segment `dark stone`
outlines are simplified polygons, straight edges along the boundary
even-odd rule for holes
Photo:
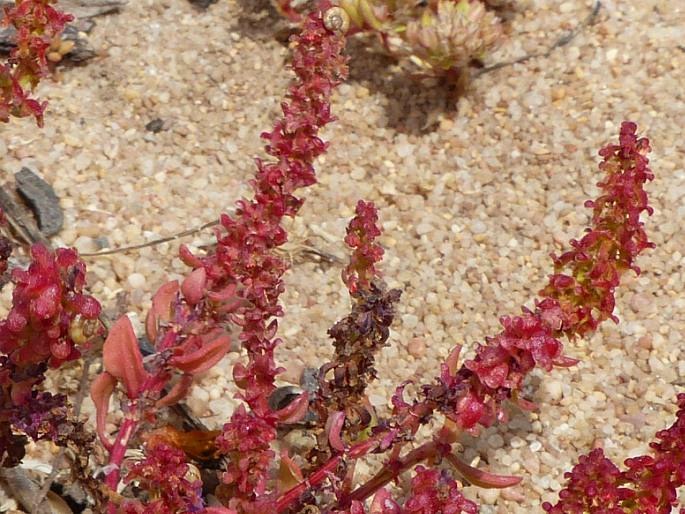
[[[45,236],[50,237],[60,232],[63,226],[64,220],[63,212],[60,205],[59,200],[53,189],[50,185],[28,168],[24,167],[19,172],[15,174],[16,188],[21,197],[25,200],[36,217],[39,229]]]
[[[146,130],[156,134],[163,130],[164,126],[164,122],[163,120],[159,118],[155,118],[147,123],[145,126]]]

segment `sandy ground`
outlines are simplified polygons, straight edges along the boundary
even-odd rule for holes
[[[567,344],[568,354],[582,360],[574,369],[532,374],[526,392],[542,409],[533,414],[512,410],[511,423],[484,430],[478,439],[465,438],[465,459],[491,471],[524,476],[523,484],[505,491],[467,489],[487,513],[541,512],[540,503],[557,497],[564,469],[598,443],[616,460],[642,454],[655,431],[672,423],[675,394],[682,389],[685,365],[680,342],[685,329],[684,252],[685,145],[682,134],[685,118],[685,3],[665,0],[605,0],[595,24],[585,29],[569,44],[549,54],[475,77],[467,94],[454,99],[445,88],[414,82],[391,60],[354,41],[350,46],[351,77],[335,96],[333,108],[339,120],[325,132],[331,149],[318,165],[320,183],[307,192],[302,215],[291,227],[296,240],[341,257],[344,227],[359,197],[375,201],[381,209],[387,255],[383,268],[388,283],[404,290],[390,346],[379,357],[380,381],[372,387],[372,402],[383,405],[394,385],[407,378],[430,381],[453,344],[469,347],[498,331],[498,317],[530,304],[552,267],[547,255],[581,232],[589,217],[581,203],[596,193],[598,148],[616,137],[621,120],[632,119],[653,144],[652,167],[657,179],[647,187],[656,212],[646,225],[657,248],[640,259],[643,275],[626,279],[616,302],[621,324],[606,323],[595,337]],[[210,221],[242,195],[262,146],[257,134],[269,127],[290,77],[285,65],[289,50],[276,39],[277,21],[265,1],[222,0],[201,13],[184,0],[132,1],[120,14],[100,18],[90,38],[101,55],[83,67],[61,70],[57,82],[42,85],[38,94],[51,102],[43,131],[24,119],[0,128],[0,174],[4,180],[23,165],[31,166],[54,185],[66,214],[65,229],[54,240],[55,245],[74,245],[84,252],[144,242]],[[349,308],[338,266],[297,258],[289,276],[279,361],[294,368],[323,362],[331,352],[325,330]],[[124,307],[142,318],[155,288],[186,270],[176,257],[178,242],[87,261],[92,292],[112,311],[119,293],[130,292]],[[488,65],[543,51],[590,13],[592,1],[521,0],[509,23],[510,37],[487,61]],[[232,353],[195,387],[187,405],[210,426],[220,425],[234,406],[229,372],[239,354]],[[197,247],[212,240],[211,230],[183,240]],[[70,372],[53,382],[72,388],[76,380]],[[159,117],[164,129],[155,134],[144,127]],[[9,288],[4,288],[0,315],[9,307]]]

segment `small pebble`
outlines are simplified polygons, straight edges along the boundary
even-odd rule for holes
[[[86,236],[80,236],[74,241],[73,246],[81,253],[92,253],[96,252],[100,249],[97,244],[93,238]]]
[[[134,288],[140,288],[144,287],[146,283],[146,279],[144,275],[138,272],[130,274],[127,280],[129,285]]]
[[[409,342],[407,346],[407,350],[409,354],[413,357],[417,359],[423,358],[426,353],[426,346],[424,338],[414,337]]]

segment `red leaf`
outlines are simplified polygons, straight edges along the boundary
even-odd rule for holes
[[[341,452],[345,451],[345,445],[343,441],[341,432],[346,418],[345,413],[341,411],[338,411],[331,414],[328,418],[326,425],[326,430],[330,446],[334,449]]]
[[[106,419],[109,407],[109,401],[116,384],[116,379],[107,372],[103,372],[95,378],[91,385],[90,394],[96,409],[96,425],[98,435],[103,445],[109,450],[113,447],[113,442],[108,437],[105,431]]]
[[[167,394],[155,403],[156,409],[173,405],[177,403],[186,396],[192,384],[192,375],[182,375],[178,382],[174,384]]]
[[[128,316],[122,316],[111,328],[103,347],[103,363],[106,371],[124,384],[128,397],[132,399],[137,398],[141,391],[142,385],[149,376],[144,367],[137,339]]]
[[[181,290],[188,304],[195,305],[201,301],[205,294],[205,287],[207,283],[207,276],[204,268],[197,268],[188,275],[184,280],[181,286]]]
[[[309,394],[305,391],[298,396],[298,397],[285,407],[273,413],[274,417],[281,423],[295,423],[304,418],[309,406]]]
[[[152,299],[152,305],[147,315],[146,322],[146,333],[149,341],[154,345],[156,342],[158,328],[160,323],[169,321],[172,316],[171,309],[171,305],[179,290],[179,286],[177,281],[171,281],[162,285],[155,294]]]
[[[230,347],[230,335],[219,330],[215,330],[203,337],[203,343],[200,348],[190,353],[174,356],[170,359],[169,363],[184,373],[193,374],[197,374],[208,370],[218,363],[228,351]],[[210,342],[204,342],[213,338]]]
[[[484,488],[505,488],[513,486],[521,482],[522,477],[495,474],[484,471],[471,466],[462,461],[453,454],[447,454],[446,458],[459,474],[468,480],[472,484]]]

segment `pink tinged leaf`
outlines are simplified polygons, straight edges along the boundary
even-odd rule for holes
[[[538,405],[533,402],[523,399],[517,395],[513,397],[513,402],[523,410],[532,412],[538,410]]]
[[[94,297],[82,295],[78,306],[80,314],[84,317],[88,319],[96,319],[100,315],[101,309],[101,305]]]
[[[467,464],[461,460],[454,454],[447,454],[446,458],[449,462],[462,477],[472,484],[482,488],[506,488],[516,485],[521,482],[522,477],[495,474],[478,469]]]
[[[571,367],[576,365],[581,360],[562,355],[553,360],[553,365],[560,367]]]
[[[202,267],[202,261],[191,252],[187,245],[182,244],[179,249],[179,258],[187,265],[194,268]]]
[[[391,447],[394,442],[399,432],[399,429],[394,429],[387,432],[379,442],[379,448],[384,451]]]
[[[493,389],[496,389],[502,386],[507,378],[509,373],[509,367],[506,362],[497,365],[483,372],[477,373],[482,382],[489,387]]]
[[[234,510],[223,507],[208,507],[201,511],[201,514],[236,514],[238,513]]]
[[[109,450],[113,447],[113,443],[107,435],[105,430],[107,413],[109,408],[109,401],[114,389],[116,385],[116,379],[106,371],[97,376],[91,384],[90,393],[91,397],[96,409],[96,426],[98,435],[103,445]]]
[[[178,281],[171,281],[162,285],[157,291],[152,299],[152,305],[146,317],[146,332],[148,339],[152,344],[156,344],[157,332],[161,323],[169,321],[172,317],[171,308],[171,304],[176,298],[179,288]]]
[[[473,427],[485,416],[486,410],[482,400],[472,393],[469,393],[458,401],[455,415],[450,417],[459,425],[463,428],[468,429]]]
[[[458,369],[458,362],[460,353],[462,346],[457,344],[451,351],[446,361],[447,367],[451,375],[455,375]]]
[[[205,289],[207,282],[207,276],[205,268],[197,268],[188,275],[184,280],[181,286],[181,290],[188,304],[193,305],[193,306],[199,303],[205,295]]]
[[[238,387],[242,389],[246,389],[248,385],[250,377],[250,374],[247,368],[241,363],[239,362],[234,365],[232,375],[233,373],[233,379],[235,383]]]
[[[326,430],[330,446],[337,451],[342,452],[345,450],[345,445],[342,439],[342,430],[346,417],[344,411],[336,411],[329,416],[326,425]]]
[[[273,416],[281,423],[289,424],[296,423],[303,419],[308,410],[309,404],[309,393],[305,391],[292,401],[285,407],[277,411],[273,412]]]
[[[185,397],[190,389],[193,381],[192,375],[183,375],[176,384],[175,383],[168,393],[155,403],[156,408],[168,407],[177,403]]]
[[[218,363],[230,349],[230,336],[220,331],[214,331],[202,337],[209,340],[211,336],[215,338],[209,342],[204,341],[200,348],[190,353],[174,356],[169,361],[170,365],[187,374],[196,374],[204,372],[210,369]],[[217,336],[217,332],[222,334]]]
[[[18,333],[24,329],[28,323],[28,319],[16,309],[12,309],[8,315],[6,321],[8,329],[14,333]]]
[[[137,339],[128,316],[121,316],[111,328],[103,347],[103,363],[106,371],[124,384],[128,397],[132,399],[137,398],[145,381],[149,376],[144,367]]]
[[[218,291],[213,291],[208,293],[208,297],[211,301],[218,302],[225,302],[235,297],[235,293],[237,288],[235,284],[231,284]]]

